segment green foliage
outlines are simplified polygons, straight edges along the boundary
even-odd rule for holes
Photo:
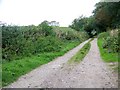
[[[2,86],[2,63],[0,63],[0,89]]]
[[[84,26],[87,22],[87,20],[88,18],[81,16],[80,17],[73,20],[72,25],[68,26],[78,31],[83,31],[84,27]]]
[[[36,45],[35,43],[36,47],[36,52],[51,52],[52,51],[53,52],[58,51],[56,52],[60,51],[61,47],[61,46],[63,43],[63,41],[56,37],[49,36],[45,37],[41,38],[42,37],[38,38],[37,43]]]
[[[103,32],[105,33],[101,33],[98,37],[98,44],[100,51],[101,55],[104,61],[105,60],[107,62],[114,62],[118,61],[118,51],[120,50],[118,42],[118,37],[116,36],[111,36],[109,32]]]
[[[90,42],[90,41],[84,45],[77,53],[77,54],[72,57],[69,61],[69,63],[77,62],[81,62],[79,61],[83,60],[84,56],[85,57],[89,50],[91,45]]]
[[[34,54],[40,51],[43,51],[37,48],[41,45],[39,44],[44,42],[43,41],[47,41],[47,40],[46,39],[50,40],[48,39],[50,38],[51,38],[51,43],[54,42],[53,38],[50,37],[49,36],[49,38],[45,38],[47,36],[53,35],[53,33],[51,32],[53,32],[51,27],[46,25],[46,27],[45,25],[43,29],[42,25],[41,28],[39,26],[35,26],[31,25],[33,26],[2,26],[2,51],[3,55],[2,53],[2,58],[8,60],[16,59],[17,57],[24,56],[31,56],[29,55]],[[41,46],[42,50],[43,49],[47,47]],[[47,46],[48,44],[50,42],[45,42]],[[55,44],[57,43],[53,43],[53,46]],[[46,30],[43,30],[44,28]],[[53,51],[55,50],[54,48]]]
[[[57,34],[55,35],[63,40],[80,40],[78,41],[82,42],[88,39],[89,38],[88,34],[84,31],[77,31],[74,29],[73,29],[66,27],[55,27],[54,26],[53,31]]]
[[[87,34],[85,32],[81,32],[81,33],[74,30],[70,28],[64,27],[54,27],[52,30],[52,27],[47,25],[47,23],[45,21],[40,24],[41,25],[36,26],[32,25],[28,26],[2,26],[2,54],[3,52],[2,57],[5,60],[11,60],[18,59],[25,56],[30,56],[34,54],[36,54],[42,52],[51,52],[60,51],[61,47],[63,43],[67,43],[64,41],[80,40],[78,41],[82,42],[88,38]]]
[[[87,20],[88,18],[81,16],[80,17],[73,20],[72,25],[70,25],[70,27],[78,31],[83,31],[84,27],[84,26],[87,22]]]
[[[99,34],[99,33],[107,31],[107,28],[113,28],[111,29],[119,28],[120,24],[120,19],[119,21],[120,13],[120,2],[99,2],[97,3],[96,3],[95,7],[96,7],[94,11],[93,10],[93,15],[89,17],[85,17],[81,16],[80,17],[73,20],[72,25],[70,25],[70,27],[78,31],[86,31],[90,37],[92,37]],[[104,0],[107,1],[109,0]]]
[[[120,2],[115,3],[117,2],[100,2],[96,4],[96,7],[94,11],[93,11],[95,19],[96,25],[99,29],[101,31],[106,31],[106,28],[109,27],[114,28],[118,28],[118,27],[120,24],[119,18],[120,16]]]
[[[103,32],[99,34],[98,39],[102,39],[102,38],[106,39],[107,37],[108,35],[109,37],[109,33],[107,32]]]
[[[107,48],[108,50],[108,52],[118,52],[119,50],[118,38],[115,36],[111,37],[109,35],[106,39],[106,41],[104,38],[103,48]]]
[[[0,27],[2,32],[2,57],[3,61],[2,66],[3,64],[2,71],[2,82],[3,86],[5,86],[18,79],[20,76],[25,74],[35,68],[41,65],[49,62],[55,58],[62,55],[71,49],[87,39],[88,39],[88,37],[87,33],[83,32],[78,32],[73,29],[65,27],[52,27],[47,25],[47,21],[45,21],[43,22],[37,26],[32,25],[26,26],[9,26],[11,25],[6,26],[4,25]]]
[[[31,57],[25,57],[21,59],[17,60],[13,60],[9,62],[3,62],[2,69],[2,85],[5,86],[18,79],[20,76],[25,74],[29,72],[33,69],[35,69],[35,68],[47,63],[51,61],[55,58],[59,56],[64,55],[64,53],[65,53],[69,50],[73,48],[79,44],[81,42],[77,41],[73,41],[75,42],[67,42],[63,44],[65,45],[62,45],[61,50],[58,52],[46,52],[42,53],[44,52],[34,55],[29,56]]]
[[[90,37],[91,37],[95,36],[98,32],[96,27],[95,18],[92,16],[88,18],[87,21],[87,22],[84,26],[84,30],[87,32]]]
[[[82,17],[74,19],[74,21],[73,21],[71,26],[70,24],[70,27],[78,31],[86,31],[89,36],[91,37],[97,34],[96,32],[97,30],[95,24],[96,26],[95,21],[95,20],[93,16],[92,16],[88,18],[89,17],[83,17],[82,15]],[[93,31],[95,32],[92,32]]]
[[[42,31],[45,36],[52,35],[54,33],[50,30],[52,30],[52,26],[51,28],[47,23],[47,21],[43,21],[42,23],[38,25],[39,29],[40,27]]]
[[[101,33],[98,37],[98,38],[103,40],[103,42],[102,46],[105,50],[106,48],[108,52],[111,53],[111,52],[116,53],[120,50],[118,40],[118,34],[116,35],[110,35],[110,32],[103,32],[105,33]],[[116,31],[116,33],[117,33],[117,32]]]

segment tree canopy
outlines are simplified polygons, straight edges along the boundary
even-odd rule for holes
[[[80,17],[73,20],[72,25],[70,25],[70,27],[78,31],[82,31],[83,30],[87,31],[87,33],[88,33],[90,37],[97,34],[98,33],[103,32],[107,30],[107,28],[119,28],[120,26],[120,2],[99,2],[97,3],[96,3],[95,7],[96,7],[94,11],[93,9],[93,15],[89,17],[80,16]]]

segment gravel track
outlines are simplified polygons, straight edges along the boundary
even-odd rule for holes
[[[57,58],[49,63],[41,66],[27,74],[22,76],[16,81],[5,88],[118,88],[118,81],[117,83],[118,78],[117,74],[114,74],[107,64],[102,61],[100,55],[99,50],[97,44],[97,39],[95,38],[91,43],[91,47],[88,53],[83,60],[79,64],[75,64],[71,65],[66,62],[79,51],[84,45],[84,44],[88,42],[89,40],[86,41],[82,43],[73,49],[69,51],[69,52],[62,56]]]

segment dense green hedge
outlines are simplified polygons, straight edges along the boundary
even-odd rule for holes
[[[100,34],[99,33],[98,40],[98,44],[100,52],[102,59],[106,62],[117,62],[118,60],[118,53],[120,50],[120,48],[118,42],[119,37],[118,36],[118,31],[113,30],[115,31],[104,32]]]
[[[61,34],[61,37],[57,36],[57,34],[53,29],[53,27],[49,26],[45,23],[42,23],[37,26],[32,25],[28,26],[9,26],[11,25],[6,26],[2,26],[2,56],[3,60],[11,61],[12,60],[21,58],[25,56],[30,56],[38,53],[47,52],[59,52],[62,46],[63,45],[68,41],[79,40],[81,43],[83,40],[82,36],[81,38],[80,36],[80,33],[76,35],[74,34],[77,33],[75,30],[71,32],[71,31],[68,30],[67,32],[67,36],[65,32]],[[82,35],[84,36],[86,35],[86,38],[84,37],[84,41],[86,39],[87,39],[87,36],[88,35],[84,34]]]
[[[65,32],[63,32],[64,30],[63,28],[59,27],[60,28],[54,31],[53,28],[44,23],[41,24],[37,26],[30,25],[32,26],[2,26],[2,42],[3,40],[2,47],[2,56],[3,60],[2,65],[2,77],[3,75],[2,81],[2,85],[5,86],[18,79],[20,76],[25,74],[35,68],[51,61],[55,58],[59,56],[63,55],[69,50],[73,48],[79,44],[89,38],[86,33],[80,32],[78,32],[74,31],[76,30],[70,31],[70,28],[65,27]],[[58,34],[62,31],[62,33],[60,36],[60,38]],[[67,31],[67,35],[66,33]],[[60,29],[62,30],[59,30]]]
[[[42,30],[46,28],[44,28],[42,29],[42,25],[40,29],[40,26],[2,26],[2,58],[8,60],[15,59],[17,57],[21,56],[25,56],[37,53],[38,52],[42,51],[43,47],[47,47],[43,44],[46,40],[47,41],[45,37],[46,37],[52,34],[52,28],[48,26],[45,27],[49,27],[44,30]],[[50,37],[48,38],[51,38],[51,42],[54,42],[55,40]],[[47,45],[50,42],[46,42],[45,44]],[[56,44],[58,42],[54,43]],[[42,48],[41,51],[40,48],[41,48]],[[49,39],[47,40],[49,41]]]
[[[120,50],[119,43],[118,43],[118,31],[117,32],[115,32],[116,35],[111,35],[111,32],[104,32],[100,34],[98,38],[103,40],[103,43],[102,46],[104,49],[106,49],[108,53],[109,52],[109,53],[117,53]],[[113,33],[114,33],[114,32]]]

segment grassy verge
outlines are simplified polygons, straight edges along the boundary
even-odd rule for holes
[[[98,43],[97,41],[98,45],[102,59],[106,62],[117,62],[118,60],[118,53],[110,53],[105,49],[102,47],[103,43],[103,41],[101,37],[99,40],[98,38]]]
[[[28,57],[26,57],[22,59],[17,60],[13,60],[9,62],[3,62],[2,67],[2,85],[5,86],[11,83],[19,78],[20,76],[25,74],[29,72],[37,67],[38,67],[51,61],[55,58],[59,56],[64,55],[64,53],[65,53],[69,50],[73,48],[79,44],[79,42],[77,41],[72,42],[70,43],[71,42],[64,44],[64,45],[61,50],[62,51],[58,52],[42,53],[34,56]]]
[[[0,60],[0,89],[2,86],[2,65]]]
[[[102,47],[103,43],[103,40],[102,39],[98,39],[98,43],[97,41],[100,52],[101,57],[105,62],[110,63],[110,62],[114,63],[118,62],[118,58],[118,56],[119,58],[118,53],[110,53],[105,49]],[[117,65],[113,66],[115,65],[111,66],[114,70],[114,71],[119,73],[120,75],[120,67]],[[119,64],[120,63],[118,63],[118,64]]]
[[[75,55],[70,59],[68,63],[71,64],[69,63],[79,62],[85,57],[89,50],[91,45],[90,42],[91,40],[83,46],[76,54],[77,55]]]
[[[97,41],[98,45],[100,51],[101,57],[113,70],[114,68],[114,71],[119,73],[120,75],[120,69],[118,61],[119,63],[119,53],[118,53],[120,49],[119,46],[119,40],[118,42],[119,38],[119,34],[118,30],[111,30],[109,31],[100,33],[98,37],[98,43]]]

